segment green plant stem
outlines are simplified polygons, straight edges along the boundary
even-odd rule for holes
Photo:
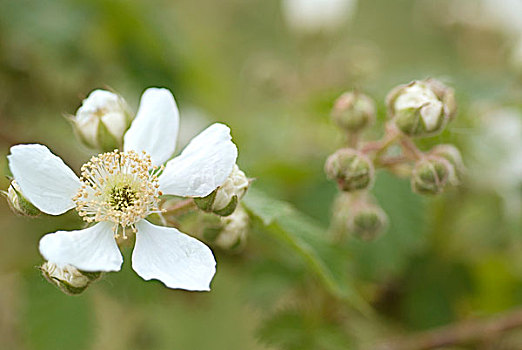
[[[376,166],[389,167],[393,167],[397,165],[405,163],[410,161],[411,160],[407,157],[403,155],[398,155],[400,156],[392,156],[386,157],[376,158]]]
[[[366,154],[368,153],[375,152],[377,157],[386,151],[386,149],[392,145],[400,136],[399,132],[394,126],[386,125],[386,132],[383,138],[379,140],[367,143],[362,147],[361,151]]]
[[[360,140],[360,134],[356,132],[348,132],[347,135],[347,139],[346,143],[348,147],[353,148],[357,148],[358,145]]]

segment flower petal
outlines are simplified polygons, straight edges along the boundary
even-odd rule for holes
[[[179,156],[167,162],[166,167],[159,179],[160,189],[164,194],[168,194],[180,196],[185,196],[202,197],[206,196],[223,184],[231,172],[236,162],[238,152],[235,144],[231,141],[230,130],[227,125],[216,123],[206,129],[194,138],[192,140]]]
[[[75,195],[80,187],[80,183],[78,178],[72,170],[58,157],[50,152],[50,150],[45,146],[37,144],[28,144],[26,145],[17,145],[10,148],[11,154],[7,156],[10,169],[15,179],[19,185],[24,196],[40,210],[48,214],[55,215],[60,215],[76,206],[72,199]]]
[[[136,242],[132,257],[132,265],[137,274],[146,280],[157,279],[164,283],[168,288],[177,288],[196,291],[210,291],[210,283],[216,271],[216,262],[210,249],[203,243],[173,228],[157,226],[150,223],[145,219],[136,224],[138,231],[136,235]]]
[[[39,248],[42,255],[48,261],[61,265],[71,265],[81,270],[88,271],[119,271],[123,260],[122,256],[115,241],[112,230],[113,224],[106,222],[101,222],[87,229],[74,231],[60,231],[45,235],[40,241]]]
[[[152,158],[153,164],[158,165],[162,164],[170,158],[175,150],[179,124],[179,113],[176,103],[172,94],[168,89],[160,88],[149,88],[142,95],[138,112],[131,126],[124,136],[124,151],[133,150],[137,152],[146,151]]]

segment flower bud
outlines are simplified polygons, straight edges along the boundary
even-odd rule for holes
[[[325,173],[329,179],[336,180],[340,189],[349,192],[369,188],[373,182],[374,174],[374,168],[372,162],[362,153],[354,149],[346,148],[337,151],[333,154],[329,156],[325,164]]]
[[[132,120],[132,116],[126,103],[122,97],[109,91],[103,90],[93,90],[85,100],[83,100],[82,105],[77,111],[75,116],[70,117],[76,134],[82,143],[91,148],[103,151],[111,151],[117,148],[120,148],[123,142],[123,137]]]
[[[354,206],[353,211],[348,220],[348,231],[355,236],[366,241],[374,240],[384,232],[388,224],[388,219],[386,213],[377,205],[370,203],[359,204]]]
[[[436,156],[431,156],[418,161],[415,165],[412,173],[411,182],[413,191],[422,194],[438,194],[442,192],[450,180],[452,172],[454,172],[453,166],[449,161],[442,157]]]
[[[7,191],[8,192],[4,192],[8,202],[10,208],[14,213],[18,215],[31,217],[35,217],[41,214],[41,211],[37,208],[22,194],[19,186],[15,180],[12,181]]]
[[[221,217],[222,229],[215,241],[216,244],[223,249],[234,250],[238,250],[242,248],[246,242],[249,225],[249,217],[245,210],[240,206],[230,215],[225,217]]]
[[[341,95],[336,101],[332,113],[332,120],[342,129],[351,132],[357,132],[370,125],[375,121],[376,109],[374,101],[366,95],[356,92],[348,92]]]
[[[462,179],[465,169],[461,154],[458,148],[453,145],[449,144],[441,144],[436,146],[430,151],[430,155],[433,155],[441,157],[447,160],[452,166],[450,170],[449,182],[453,185],[458,185]]]
[[[391,117],[398,128],[406,135],[416,137],[421,137],[435,135],[441,132],[450,120],[454,118],[456,111],[456,104],[453,90],[447,87],[439,81],[434,79],[428,79],[421,81],[414,81],[406,85],[398,86],[389,93],[386,99],[388,110]]]
[[[52,284],[58,287],[63,292],[68,295],[77,295],[82,293],[88,286],[92,282],[96,280],[101,276],[101,272],[83,272],[70,265],[66,265],[61,267],[54,263],[50,262],[45,262],[40,268],[44,277]]]
[[[237,165],[235,165],[231,173],[225,182],[208,196],[200,198],[195,198],[194,200],[197,206],[202,210],[214,213],[221,216],[227,216],[232,214],[236,208],[240,200],[246,193],[250,184],[250,180],[246,176],[244,172],[239,169]]]

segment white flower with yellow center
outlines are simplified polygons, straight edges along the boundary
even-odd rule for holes
[[[94,225],[82,230],[66,232],[61,231],[45,235],[40,242],[40,251],[44,258],[60,266],[70,265],[82,271],[119,271],[123,260],[115,238],[135,232],[136,241],[132,256],[132,267],[144,280],[157,279],[170,288],[180,288],[188,290],[209,290],[210,283],[215,273],[215,260],[211,251],[206,245],[174,228],[153,225],[145,219],[149,214],[158,212],[159,196],[163,194],[187,197],[206,197],[225,182],[234,167],[238,150],[231,140],[229,128],[222,124],[213,124],[194,138],[176,158],[170,159],[176,147],[179,119],[178,109],[170,91],[166,89],[149,88],[143,94],[136,117],[124,137],[123,151],[116,151],[98,155],[85,164],[79,177],[58,157],[51,153],[46,146],[35,144],[13,146],[8,157],[10,169],[26,198],[45,214],[60,215],[75,207],[82,219]]]

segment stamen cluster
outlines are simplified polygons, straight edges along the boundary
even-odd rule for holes
[[[88,223],[106,221],[114,223],[114,236],[119,237],[119,229],[121,225],[123,238],[127,238],[125,230],[128,226],[136,233],[135,223],[153,213],[159,213],[159,197],[162,193],[159,191],[158,174],[164,169],[153,166],[150,155],[145,153],[139,154],[134,151],[122,152],[116,151],[104,153],[90,159],[81,169],[81,188],[73,199],[76,204],[76,208],[80,216]]]

